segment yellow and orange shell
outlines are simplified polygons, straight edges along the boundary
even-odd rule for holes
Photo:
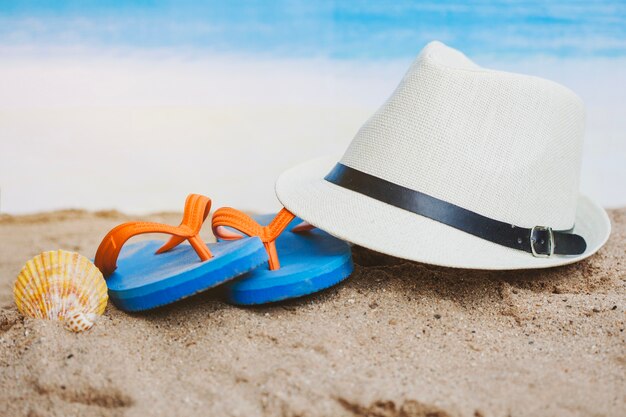
[[[14,285],[14,298],[18,309],[24,316],[28,317],[62,321],[68,329],[77,332],[83,331],[92,327],[97,316],[102,315],[106,307],[108,299],[106,283],[100,270],[85,257],[77,253],[61,250],[41,253],[28,261],[19,274]]]

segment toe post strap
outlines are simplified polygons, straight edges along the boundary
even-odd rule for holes
[[[151,222],[128,222],[115,227],[104,237],[97,250],[94,263],[102,272],[105,277],[110,275],[117,269],[117,259],[122,248],[126,241],[135,236],[148,233],[162,233],[172,235],[169,241],[156,251],[157,255],[168,251],[187,240],[196,252],[202,262],[212,258],[211,252],[199,236],[200,230],[210,211],[211,201],[208,197],[197,194],[190,194],[186,200],[183,218],[179,226],[174,226]]]
[[[212,223],[213,233],[222,240],[234,240],[242,238],[241,234],[231,231],[227,227],[237,230],[246,235],[259,237],[265,246],[268,256],[270,270],[276,270],[280,268],[280,264],[276,249],[275,240],[296,216],[284,208],[283,208],[267,226],[262,226],[249,216],[241,211],[228,207],[223,207],[214,212]]]

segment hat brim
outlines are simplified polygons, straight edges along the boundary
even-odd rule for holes
[[[474,236],[417,214],[407,211],[328,182],[324,178],[340,158],[328,157],[310,161],[290,169],[283,173],[276,182],[276,196],[286,208],[311,224],[339,238],[384,254],[415,261],[448,267],[478,269],[502,270],[546,268],[574,263],[591,256],[606,243],[611,229],[610,222],[604,209],[590,199],[581,195],[578,202],[574,232],[584,237],[587,243],[587,249],[583,254],[571,256],[554,255],[548,258],[537,258],[526,252],[508,248]]]

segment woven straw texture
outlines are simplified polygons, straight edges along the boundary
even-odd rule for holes
[[[343,164],[414,190],[422,192],[492,218],[526,227],[541,225],[562,229],[576,228],[587,240],[588,248],[584,255],[538,259],[527,253],[502,247],[417,215],[347,190],[322,180],[338,159],[315,161],[287,171],[277,181],[277,196],[286,207],[309,222],[343,239],[395,256],[447,266],[493,269],[536,268],[570,263],[590,255],[606,241],[611,228],[606,213],[591,201],[580,197],[578,189],[584,128],[584,110],[581,100],[572,92],[559,84],[536,77],[483,69],[459,52],[438,42],[432,42],[422,51],[389,99],[360,129],[341,159]]]
[[[436,41],[423,50],[391,97],[359,131],[342,159],[344,164],[395,183],[430,195],[493,218],[522,226],[549,225],[557,229],[568,229],[573,226],[578,192],[584,124],[584,112],[581,100],[567,89],[555,83],[535,77],[481,69],[462,54]]]

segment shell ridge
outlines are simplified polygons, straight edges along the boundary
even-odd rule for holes
[[[15,280],[13,290],[15,303],[20,313],[27,317],[48,319],[62,321],[68,329],[78,332],[86,330],[92,327],[98,315],[103,315],[108,301],[107,287],[103,276],[99,269],[87,258],[77,253],[61,250],[44,252],[34,257],[25,264]]]

